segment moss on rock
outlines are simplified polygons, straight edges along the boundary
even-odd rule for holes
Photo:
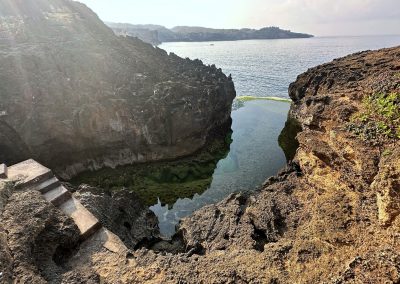
[[[86,172],[73,179],[71,182],[76,185],[84,183],[96,187],[102,188],[113,191],[118,190],[129,190],[137,193],[146,205],[153,205],[157,203],[158,199],[164,204],[168,204],[172,206],[178,198],[190,198],[205,191],[210,185],[212,180],[212,176],[219,160],[225,157],[229,150],[229,146],[232,141],[230,132],[226,137],[221,137],[208,144],[208,146],[193,156],[174,161],[169,161],[153,163],[141,164],[119,167],[115,169],[106,168],[93,172]]]
[[[351,131],[366,141],[373,141],[376,145],[383,140],[390,139],[400,139],[400,93],[380,93],[368,96],[363,99],[360,111],[355,114],[351,119],[351,121],[346,128]]]

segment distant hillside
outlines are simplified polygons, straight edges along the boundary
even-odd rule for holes
[[[116,35],[129,36],[136,37],[140,39],[145,42],[155,45],[161,44],[160,40],[159,42],[158,31],[155,29],[151,29],[144,27],[138,26],[134,28],[130,27],[132,26],[128,24],[119,24],[107,23],[113,30]]]
[[[126,35],[136,37],[146,42],[156,45],[162,42],[175,42],[182,41],[186,42],[207,41],[228,41],[239,40],[262,39],[304,38],[314,37],[308,34],[292,32],[288,30],[284,30],[277,27],[268,27],[257,30],[255,29],[215,29],[200,27],[179,26],[169,29],[163,26],[155,25],[137,25],[127,24],[107,23],[107,25],[113,29],[116,34],[121,35]]]

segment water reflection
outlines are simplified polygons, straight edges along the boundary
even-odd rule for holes
[[[196,194],[200,194],[210,187],[215,170],[218,162],[226,157],[229,152],[229,148],[232,141],[230,132],[226,135],[227,128],[231,127],[230,122],[220,131],[216,131],[213,135],[214,139],[202,150],[194,155],[174,161],[169,161],[129,165],[115,168],[116,169],[106,168],[93,172],[89,172],[83,173],[71,181],[74,184],[79,185],[83,183],[98,187],[108,191],[128,190],[136,193],[143,203],[149,206],[154,204],[158,201],[161,209],[165,204],[169,204],[170,209],[178,198],[191,198]]]
[[[293,159],[299,146],[299,143],[296,136],[302,129],[301,125],[296,119],[288,117],[288,118],[282,131],[278,138],[278,142],[283,151],[284,151],[287,161],[289,161]]]
[[[196,193],[192,198],[179,198],[172,206],[167,204],[163,205],[160,201],[149,208],[158,216],[160,231],[164,236],[169,237],[173,235],[175,231],[175,227],[178,223],[180,219],[189,215],[196,210],[206,205],[220,201],[233,192],[253,190],[263,183],[265,179],[277,173],[286,163],[286,158],[284,153],[278,143],[278,137],[285,124],[290,104],[282,102],[266,101],[259,100],[246,102],[243,107],[237,109],[232,112],[232,118],[233,140],[229,154],[223,159],[219,161],[212,177],[211,183],[207,190],[200,194]]]

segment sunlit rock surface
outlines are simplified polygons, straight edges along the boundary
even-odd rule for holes
[[[302,128],[297,137],[299,145],[292,162],[275,177],[268,180],[260,191],[251,195],[233,195],[218,204],[204,207],[182,221],[178,233],[186,247],[186,253],[165,254],[143,249],[135,252],[128,262],[122,258],[117,261],[120,265],[111,274],[108,265],[112,259],[106,254],[96,254],[95,269],[112,282],[122,278],[127,284],[131,280],[141,283],[196,283],[200,282],[209,283],[395,283],[400,281],[400,258],[399,249],[400,223],[398,201],[399,189],[399,142],[398,138],[364,139],[347,127],[364,108],[363,98],[379,93],[400,93],[400,47],[356,54],[311,69],[298,77],[297,81],[290,86],[290,95],[294,102],[291,109],[291,118],[295,118]]]
[[[98,17],[83,4],[67,0],[16,1],[0,0],[0,159],[10,164],[28,158],[34,158],[43,164],[54,169],[66,179],[84,170],[132,163],[175,158],[193,153],[203,146],[213,129],[220,128],[222,132],[229,129],[230,107],[235,94],[233,82],[214,66],[208,67],[197,61],[183,59],[135,39],[118,37],[100,21]]]

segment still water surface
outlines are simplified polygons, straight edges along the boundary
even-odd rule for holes
[[[370,50],[400,45],[400,35],[398,36],[376,36],[354,37],[319,37],[304,39],[255,40],[224,42],[168,43],[164,43],[158,47],[183,57],[188,57],[192,59],[200,59],[206,64],[214,64],[228,74],[232,73],[238,96],[270,96],[287,97],[288,85],[295,80],[297,76],[312,67],[355,52]]]
[[[245,103],[245,106],[232,112],[232,119],[233,139],[228,156],[219,161],[213,175],[211,185],[200,195],[196,194],[192,199],[186,198],[178,199],[173,206],[169,209],[168,205],[162,206],[160,202],[150,208],[158,216],[160,230],[163,235],[168,236],[173,235],[175,226],[181,218],[189,215],[194,211],[206,205],[220,201],[233,192],[244,191],[254,189],[265,181],[266,177],[274,175],[285,163],[285,156],[283,152],[279,147],[277,139],[285,123],[290,104],[286,103],[270,101],[253,101]]]

